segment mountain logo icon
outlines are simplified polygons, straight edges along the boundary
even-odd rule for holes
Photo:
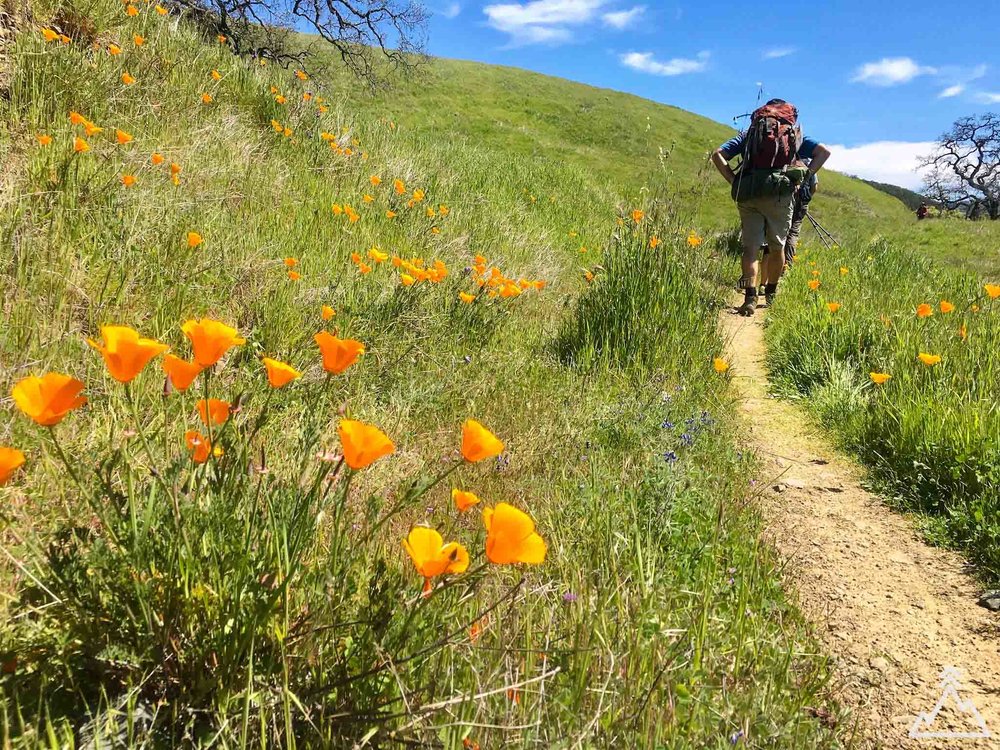
[[[942,694],[931,711],[919,713],[909,731],[909,738],[962,738],[971,739],[988,738],[992,736],[976,706],[971,701],[962,699],[960,695],[961,683],[961,671],[953,666],[946,666],[941,673]],[[949,729],[935,729],[934,725],[940,713],[947,708],[949,715],[965,717],[970,729],[965,731]]]

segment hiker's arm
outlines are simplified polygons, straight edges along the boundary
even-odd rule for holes
[[[728,160],[723,153],[722,149],[718,148],[711,156],[711,160],[721,175],[726,179],[729,184],[733,183],[735,179],[735,173],[729,165]]]
[[[814,174],[818,173],[832,153],[822,144],[817,144],[813,152],[813,155],[808,169]]]

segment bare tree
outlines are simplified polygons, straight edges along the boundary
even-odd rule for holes
[[[287,63],[303,61],[311,51],[302,40],[293,39],[293,29],[314,33],[333,47],[344,64],[360,78],[372,85],[379,83],[386,72],[415,67],[424,57],[427,12],[418,0],[174,0],[205,29],[223,36],[236,53]]]
[[[1000,219],[1000,116],[992,112],[976,117],[963,117],[956,121],[950,130],[940,137],[936,151],[920,159],[920,165],[929,169],[924,181],[926,194],[951,210],[963,209],[969,219],[986,216],[992,220]]]

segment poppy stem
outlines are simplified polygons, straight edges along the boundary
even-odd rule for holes
[[[85,490],[75,470],[68,460],[56,436],[54,426],[49,426],[49,434],[56,452],[59,458],[70,476],[79,489]]]
[[[124,388],[125,394],[134,423],[150,465],[150,471],[156,479],[164,493],[171,499],[177,529],[183,534],[179,504],[176,494],[167,484],[156,464],[153,452],[139,417],[137,406],[131,390],[131,383],[125,383]]]

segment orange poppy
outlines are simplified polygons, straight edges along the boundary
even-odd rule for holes
[[[367,264],[363,262],[358,264],[358,269],[361,274],[366,274],[371,273],[372,267]]]
[[[197,402],[196,407],[201,421],[206,425],[220,425],[226,422],[230,415],[230,403],[219,399],[202,399]]]
[[[939,308],[941,313],[945,314],[953,312],[955,310],[955,306],[947,300],[941,300],[939,304]]]
[[[169,353],[165,355],[162,364],[163,370],[167,375],[173,387],[179,391],[186,391],[204,368],[196,362],[189,362]]]
[[[133,34],[133,41],[136,46],[142,46],[146,41],[144,37],[138,34]]]
[[[657,248],[660,243],[660,239],[655,235],[650,238],[649,243],[649,248],[653,249]]]
[[[456,542],[444,543],[440,534],[434,529],[423,526],[414,526],[402,543],[417,571],[425,580],[425,594],[429,587],[430,579],[443,574],[457,574],[467,571],[469,563],[469,555],[464,546]]]
[[[281,105],[285,104],[287,100],[285,96],[279,94],[279,95],[275,96],[275,102]]]
[[[870,378],[874,383],[878,385],[882,385],[886,383],[892,376],[887,373],[874,372],[874,371],[870,373]]]
[[[287,273],[288,278],[293,281],[299,281],[301,278],[301,274],[293,270],[288,270]]]
[[[478,421],[469,418],[462,424],[462,441],[461,452],[466,461],[473,463],[499,455],[505,448],[504,443]]]
[[[108,46],[108,50],[107,50],[110,55],[115,56],[119,55],[122,51],[121,47],[113,43]]]
[[[634,223],[639,223],[644,219],[645,215],[644,210],[636,209],[631,212],[631,217]]]
[[[191,231],[186,234],[186,241],[189,248],[194,248],[198,246],[203,243],[203,238],[199,232]]]
[[[24,414],[41,426],[52,426],[59,423],[69,412],[87,403],[87,398],[79,395],[84,386],[82,382],[67,375],[56,373],[49,373],[41,377],[30,376],[19,381],[14,387],[11,394],[15,404]]]
[[[292,381],[301,377],[301,373],[293,368],[289,365],[280,361],[265,357],[262,360],[267,372],[268,380],[271,387],[276,388],[280,388]]]
[[[379,186],[381,183],[381,178],[376,175],[372,175],[369,179],[371,186]]]
[[[0,485],[6,484],[10,479],[16,470],[22,466],[25,462],[25,457],[22,451],[11,447],[0,446]]]
[[[389,255],[381,251],[374,247],[368,250],[368,257],[376,263],[381,263],[389,259]]]
[[[124,85],[131,85],[135,83],[136,79],[126,71],[121,74],[121,80]]]
[[[97,126],[93,123],[89,121],[83,123],[85,135],[88,137],[90,137],[103,131],[103,129]]]
[[[117,143],[120,145],[125,145],[133,140],[133,136],[125,131],[116,128],[115,134]]]
[[[36,134],[36,139],[40,146],[50,146],[53,140],[51,136],[46,134]]]
[[[298,259],[291,257],[286,257],[283,261],[284,265],[289,268],[292,268],[298,265],[299,263]]]
[[[217,35],[217,40],[219,44],[225,44],[227,39],[228,38],[224,35],[221,34]]]
[[[816,291],[820,287],[821,283],[818,279],[812,279],[807,282],[808,288],[812,291]]]
[[[480,503],[480,498],[474,493],[453,488],[451,494],[454,502],[459,511],[463,512],[469,508]]]
[[[358,357],[366,351],[364,345],[359,341],[351,339],[340,339],[325,331],[321,331],[315,335],[314,339],[321,351],[324,370],[333,374],[340,374],[356,363]]]
[[[127,16],[132,17],[137,16],[139,12],[138,8],[132,5],[127,5],[125,11]]]
[[[1000,297],[1000,285],[988,283],[984,285],[985,292],[991,299],[995,299]]]
[[[922,319],[930,317],[933,315],[933,308],[930,304],[922,303],[916,309],[916,314],[918,318]]]
[[[841,308],[841,304],[837,302],[830,302],[826,305],[830,313],[835,313]]]
[[[355,470],[363,469],[382,457],[394,453],[395,445],[383,432],[374,426],[353,420],[341,420],[338,429],[345,460],[349,467]]]
[[[403,181],[399,179],[395,179],[393,183],[393,187],[396,194],[401,195],[405,194],[406,190],[405,185]]]
[[[40,30],[46,42],[51,42],[55,41],[59,38],[59,34],[53,30],[47,27]]]
[[[174,162],[172,162],[169,167],[170,173],[173,175],[178,175],[182,172],[182,167],[178,164]]]
[[[692,230],[689,234],[687,238],[687,243],[690,247],[695,248],[699,246],[703,243],[703,238],[696,233]]]
[[[496,564],[511,564],[516,563],[539,564],[544,561],[546,554],[546,544],[540,535],[536,533],[534,521],[524,512],[506,503],[500,503],[494,508],[485,508],[481,514],[487,531],[486,548],[487,559]]]
[[[200,97],[203,104],[212,104],[213,98],[209,93],[205,92]]]
[[[458,295],[461,301],[467,304],[471,304],[476,299],[476,295],[471,294],[460,291]]]
[[[164,161],[164,157],[160,153],[154,152],[151,156],[151,163],[154,165],[161,165]]]
[[[74,146],[74,151],[77,153],[83,153],[89,150],[89,145],[83,138],[79,137],[75,137],[73,142]]]
[[[396,212],[391,210],[387,210],[385,214],[386,218],[391,219],[395,218],[397,214],[396,213]]]
[[[930,354],[921,352],[918,356],[921,362],[928,366],[933,366],[941,362],[941,356],[939,355]]]
[[[416,281],[414,277],[406,273],[402,273],[400,276],[400,280],[403,285],[408,287],[413,285]]]
[[[840,267],[839,271],[841,276],[847,275],[849,271],[850,270],[846,267]]]
[[[330,320],[336,314],[334,308],[328,305],[323,305],[321,309],[321,316],[324,321]]]
[[[162,15],[166,15],[169,11],[161,5],[157,5],[153,7],[157,13],[162,16]]]
[[[103,345],[87,338],[87,343],[101,354],[112,377],[122,383],[131,382],[145,367],[152,359],[169,349],[169,346],[152,339],[142,338],[136,330],[126,326],[101,326]]]
[[[218,81],[220,81],[222,77],[221,73],[217,70],[212,69],[211,74],[210,74],[213,80]]]
[[[966,326],[963,322],[959,327],[958,331],[958,335],[960,339],[964,342],[967,337],[967,330]]]
[[[729,363],[723,359],[717,357],[713,359],[713,369],[718,373],[722,373],[726,372],[729,368]]]
[[[75,111],[69,111],[69,119],[72,125],[81,125],[86,122],[86,118],[81,114]]]
[[[185,433],[186,446],[191,453],[192,460],[196,463],[205,463],[211,455],[219,459],[224,453],[221,447],[217,446],[213,447],[210,441],[198,431],[190,430]]]
[[[216,320],[204,318],[196,320],[188,320],[182,326],[182,330],[191,343],[195,361],[204,368],[212,366],[220,360],[231,347],[245,343],[245,339],[239,337],[236,329]]]
[[[309,76],[302,70],[295,70],[294,73],[297,78],[302,81],[307,80]]]

